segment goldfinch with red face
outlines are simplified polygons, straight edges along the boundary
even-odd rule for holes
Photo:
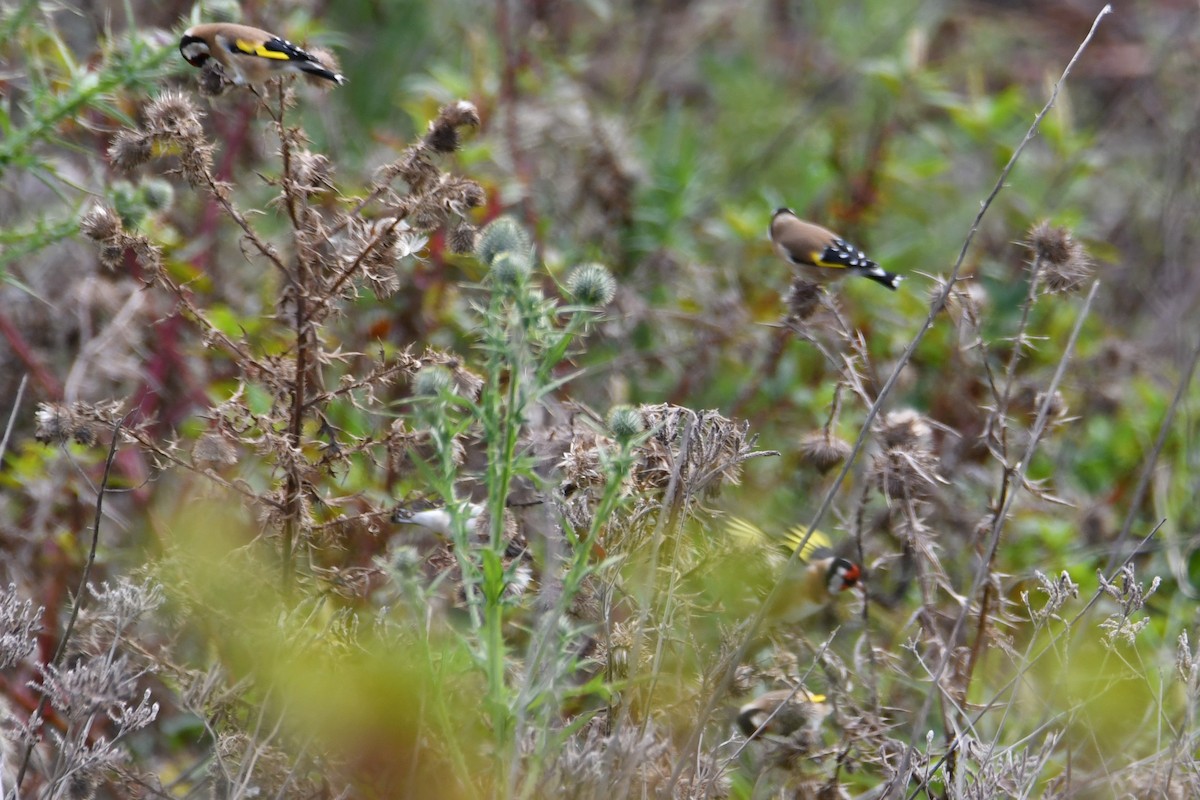
[[[856,588],[862,579],[862,571],[859,565],[834,553],[828,536],[817,529],[805,542],[806,527],[798,526],[782,534],[769,534],[744,518],[732,518],[726,526],[726,532],[739,550],[747,551],[767,545],[774,555],[777,564],[801,547],[799,568],[793,567],[784,577],[785,585],[773,603],[768,616],[778,622],[793,623],[806,620],[829,608],[840,594]],[[783,566],[779,564],[771,568],[777,572]]]
[[[896,274],[885,271],[875,262],[869,259],[864,252],[824,227],[802,220],[791,209],[781,208],[775,211],[769,229],[769,237],[777,254],[793,265],[804,279],[821,284],[831,283],[848,275],[862,276],[895,290],[902,278]]]
[[[227,78],[239,86],[263,84],[271,78],[286,72],[294,72],[313,76],[341,85],[347,81],[342,75],[331,70],[313,55],[291,43],[267,31],[248,26],[228,23],[213,23],[193,26],[185,31],[180,41],[180,52],[184,59],[194,67],[204,68],[211,59],[220,65]]]

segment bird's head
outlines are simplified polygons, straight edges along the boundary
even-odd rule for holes
[[[194,35],[190,29],[183,34],[180,43],[180,53],[187,62],[194,67],[202,67],[211,56],[209,45],[203,38]]]
[[[831,595],[835,595],[840,592],[855,588],[862,579],[862,571],[858,564],[844,558],[837,557],[831,560],[826,573],[827,579],[826,587]]]

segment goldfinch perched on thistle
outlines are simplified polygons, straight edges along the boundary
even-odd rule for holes
[[[453,545],[449,540],[453,533],[453,517],[445,507],[426,508],[418,510],[399,505],[392,512],[390,519],[393,523],[418,526],[438,535],[433,543],[427,541],[423,558],[425,571],[431,583],[447,578],[443,583],[454,590],[453,602],[463,603],[465,599],[458,557],[453,553]],[[532,557],[525,536],[520,530],[514,516],[506,510],[504,516],[502,565],[506,573],[505,598],[513,601],[523,595],[533,582]],[[472,551],[485,548],[490,539],[490,515],[481,504],[465,503],[462,510],[463,521],[468,538],[467,545]]]
[[[789,556],[803,545],[799,558],[803,563],[798,573],[789,573],[785,578],[788,584],[778,596],[770,615],[789,622],[804,620],[826,606],[841,593],[858,586],[862,578],[862,569],[856,563],[833,554],[829,537],[819,530],[814,530],[805,543],[806,527],[798,526],[778,536],[772,536],[745,519],[732,518],[726,526],[726,534],[737,542],[740,549],[748,549],[768,544]]]
[[[811,693],[803,686],[795,690],[785,689],[766,692],[740,708],[737,717],[738,727],[749,740],[763,736],[788,738],[815,730],[832,710],[824,695]]]
[[[897,289],[901,276],[885,271],[875,262],[866,257],[864,252],[824,227],[802,220],[791,209],[781,208],[775,211],[769,227],[770,240],[778,255],[796,267],[801,277],[819,284],[830,283],[848,275],[857,275],[868,278],[893,290]]]
[[[260,85],[271,78],[286,72],[296,72],[333,82],[340,85],[347,81],[342,75],[330,69],[315,56],[291,43],[267,31],[248,26],[228,23],[213,23],[193,26],[184,32],[179,45],[182,57],[194,67],[205,68],[211,59],[221,66],[224,76],[237,85]]]

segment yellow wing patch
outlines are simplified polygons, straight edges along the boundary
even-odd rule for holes
[[[782,535],[782,543],[790,550],[794,551],[804,544],[800,557],[805,560],[809,560],[818,549],[826,549],[831,547],[831,541],[827,534],[819,530],[814,530],[805,542],[807,526],[796,526]]]
[[[795,551],[805,539],[806,526],[798,526],[780,535],[771,535],[744,518],[735,517],[730,519],[725,528],[727,535],[737,549],[776,545],[784,547],[789,551]],[[808,561],[817,550],[831,547],[831,539],[821,530],[815,530],[805,543],[799,558]]]
[[[246,40],[239,39],[234,42],[238,50],[244,53],[264,58],[278,60],[290,60],[290,56],[287,53],[268,49],[264,44],[251,42]]]
[[[809,255],[815,265],[828,268],[847,268],[846,263],[841,263],[823,260],[821,256],[824,251],[818,252],[815,251]]]

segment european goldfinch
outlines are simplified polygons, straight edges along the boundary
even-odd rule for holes
[[[830,283],[848,275],[861,275],[895,291],[902,277],[885,271],[875,262],[869,259],[864,252],[824,227],[802,220],[791,209],[781,208],[774,212],[769,229],[769,237],[777,254],[793,265],[804,279],[821,284]]]
[[[766,692],[740,708],[737,717],[737,726],[748,739],[764,736],[787,738],[816,729],[832,710],[824,695],[815,694],[800,686],[797,690],[785,689]]]
[[[268,79],[285,72],[298,72],[341,84],[347,82],[343,76],[331,70],[313,55],[291,43],[267,31],[248,26],[228,23],[213,23],[193,26],[184,32],[179,45],[181,54],[188,63],[199,68],[205,67],[210,58],[220,65],[227,78],[239,86],[264,84]]]
[[[806,527],[798,526],[776,537],[771,536],[754,524],[742,518],[732,518],[726,527],[727,534],[749,546],[760,546],[765,543],[776,546],[788,556],[803,544],[800,559],[803,563],[802,573],[792,590],[780,597],[780,604],[788,606],[811,604],[825,605],[840,593],[857,587],[862,577],[861,568],[854,562],[838,556],[832,551],[829,536],[816,529],[805,543]]]
[[[448,539],[452,536],[452,515],[443,507],[415,510],[399,505],[391,514],[391,522],[416,525],[439,535],[436,542],[426,541],[423,547],[424,569],[431,583],[445,579],[444,584],[454,588],[454,602],[461,603],[465,600],[458,560]],[[507,573],[505,597],[512,600],[522,596],[533,582],[532,556],[525,537],[520,531],[514,516],[507,510],[504,515],[503,539],[505,547],[501,563]],[[490,516],[481,504],[467,503],[463,508],[469,549],[484,548],[490,538]]]

